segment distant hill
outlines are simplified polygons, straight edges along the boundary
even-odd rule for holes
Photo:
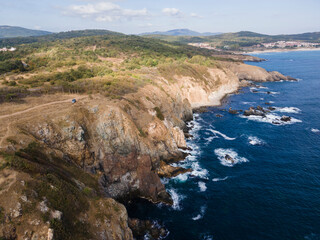
[[[10,38],[19,37],[38,36],[47,35],[52,33],[47,31],[35,30],[19,27],[14,26],[0,25],[0,38]]]
[[[13,46],[38,42],[45,42],[58,40],[75,38],[82,37],[100,36],[109,35],[124,35],[124,34],[116,32],[105,30],[80,30],[76,31],[70,31],[57,33],[47,34],[49,35],[35,36],[26,37],[4,38],[0,39],[0,47]]]
[[[141,35],[158,35],[175,36],[209,36],[221,34],[222,33],[214,33],[208,32],[202,33],[194,31],[187,29],[175,29],[173,30],[165,31],[163,32],[159,31],[146,33],[138,34]]]
[[[225,33],[213,35],[205,36],[176,35],[143,35],[146,37],[151,38],[155,38],[171,42],[176,42],[188,44],[189,43],[201,43],[205,42],[210,44],[218,48],[226,48],[233,50],[238,50],[243,48],[250,47],[263,43],[267,43],[281,41],[300,41],[307,42],[320,43],[320,32],[315,32],[298,34],[282,35],[271,35],[263,34],[247,31],[239,31],[241,32],[229,33]]]

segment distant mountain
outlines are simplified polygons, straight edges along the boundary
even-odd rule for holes
[[[20,27],[3,25],[0,25],[0,38],[9,38],[20,37],[37,36],[41,36],[51,34],[51,32],[38,30],[33,30]]]
[[[220,32],[218,33],[212,33],[208,32],[202,33],[194,31],[187,29],[176,29],[172,30],[162,32],[160,31],[146,33],[138,34],[141,35],[158,35],[175,36],[211,36],[221,34]]]

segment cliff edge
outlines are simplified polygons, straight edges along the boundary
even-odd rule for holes
[[[134,92],[126,94],[119,99],[111,99],[100,94],[82,95],[68,95],[64,94],[46,95],[39,98],[31,97],[25,99],[25,103],[21,105],[10,103],[3,104],[0,117],[1,183],[0,201],[1,217],[0,231],[5,239],[133,239],[132,231],[128,226],[128,217],[125,207],[116,201],[124,202],[133,198],[145,198],[155,203],[162,202],[170,205],[172,201],[159,176],[169,176],[184,170],[167,167],[172,163],[186,157],[181,150],[187,148],[185,137],[186,121],[192,120],[192,110],[197,107],[219,105],[221,100],[225,95],[235,92],[239,87],[248,85],[248,81],[275,81],[292,79],[276,72],[268,72],[260,68],[240,63],[220,62],[215,66],[195,66],[185,63],[181,72],[181,65],[166,66],[165,72],[163,68],[141,68],[140,73],[151,81]],[[77,99],[76,103],[70,102],[73,98]]]

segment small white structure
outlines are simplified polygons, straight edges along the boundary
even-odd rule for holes
[[[0,48],[0,52],[4,52],[8,51],[12,52],[16,50],[16,48],[12,47],[8,49],[9,48],[3,47],[5,48]]]

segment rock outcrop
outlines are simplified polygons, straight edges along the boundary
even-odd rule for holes
[[[258,82],[275,81],[279,81],[283,80],[288,81],[295,81],[297,80],[289,76],[285,76],[282,74],[276,71],[269,72],[262,68],[245,64],[241,63],[228,63],[227,65],[230,70],[241,80],[248,80]]]

